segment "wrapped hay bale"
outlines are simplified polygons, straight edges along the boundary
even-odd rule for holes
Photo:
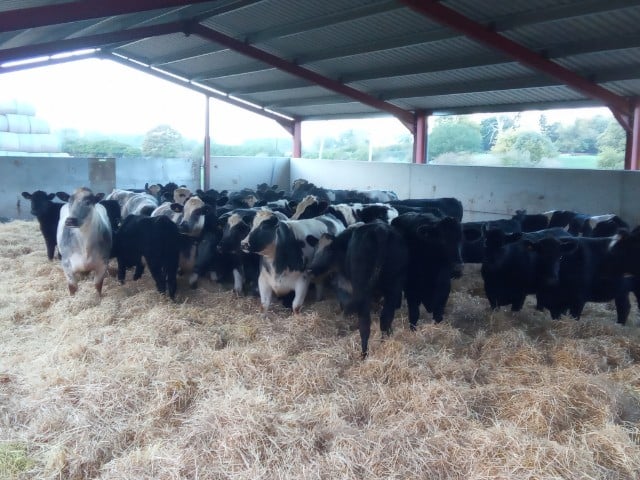
[[[9,130],[8,119],[7,121],[6,115],[0,114],[0,132],[8,132]]]
[[[7,132],[0,132],[0,151],[4,151],[11,152],[19,151],[20,146],[19,141],[19,136],[17,133]]]
[[[30,126],[29,117],[25,115],[17,114],[6,114],[7,119],[9,128],[9,132],[16,133],[30,133]]]
[[[32,117],[28,117],[29,122],[30,126],[29,132],[33,134],[47,134],[51,133],[49,125],[46,120],[38,117],[30,116]],[[0,127],[1,129],[1,122]]]

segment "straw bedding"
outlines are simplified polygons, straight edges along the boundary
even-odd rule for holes
[[[488,479],[640,479],[640,342],[635,305],[627,326],[616,325],[613,305],[588,305],[583,319],[554,321],[534,308],[530,298],[521,313],[488,310],[477,266],[467,265],[464,278],[456,281],[442,325],[431,324],[423,311],[417,333],[409,332],[405,308],[397,311],[392,338],[382,341],[374,324],[369,359],[359,360],[359,337],[353,319],[341,319],[333,299],[306,303],[298,318],[277,304],[266,318],[259,315],[257,298],[236,298],[229,288],[203,280],[198,290],[188,290],[186,279],[179,279],[178,301],[174,303],[156,293],[147,272],[140,281],[119,285],[111,272],[99,299],[90,281],[82,281],[76,297],[70,297],[58,261],[48,262],[37,223],[16,221],[0,227],[0,478],[23,479]]]

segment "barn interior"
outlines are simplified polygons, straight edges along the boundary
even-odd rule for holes
[[[137,282],[106,282],[103,298],[97,298],[88,281],[70,298],[58,264],[47,261],[35,221],[0,225],[0,346],[0,478],[248,478],[442,478],[570,478],[629,479],[640,478],[640,341],[635,298],[628,325],[616,325],[612,304],[590,304],[579,322],[567,317],[554,322],[528,299],[523,312],[489,311],[477,269],[472,265],[454,285],[444,323],[435,326],[423,312],[417,333],[409,331],[405,309],[398,310],[392,337],[382,342],[375,327],[370,356],[364,363],[358,357],[358,338],[351,321],[338,316],[333,299],[311,302],[298,318],[278,305],[267,319],[257,314],[256,298],[231,296],[228,287],[205,281],[192,292],[181,278],[177,303],[157,295],[148,274]],[[290,132],[296,146],[292,158],[215,158],[206,152],[201,164],[158,158],[152,168],[167,175],[152,180],[223,189],[266,183],[284,186],[301,177],[327,187],[395,190],[401,198],[459,197],[464,204],[466,220],[507,217],[521,207],[535,213],[556,208],[615,212],[637,225],[640,151],[640,0],[445,0],[335,0],[321,1],[273,0],[21,0],[0,3],[0,73],[91,57],[108,58],[202,93],[205,104],[215,97],[271,119]],[[473,167],[425,164],[429,120],[438,115],[591,106],[608,106],[627,133],[625,171]],[[20,191],[34,189],[34,174],[43,179],[43,191],[70,190],[82,184],[98,189],[139,187],[148,181],[149,166],[121,159],[5,158],[0,161],[0,178],[7,179],[0,190],[0,215],[24,220],[32,217],[19,199]],[[414,137],[414,159],[410,165],[299,159],[305,120],[394,115]],[[203,139],[208,145],[208,126],[203,121]]]

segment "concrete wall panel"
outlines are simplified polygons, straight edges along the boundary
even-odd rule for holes
[[[301,178],[305,178],[318,186],[335,189],[392,190],[401,198],[410,198],[411,194],[411,164],[392,163],[330,160],[291,159],[291,181]]]
[[[291,183],[290,176],[290,158],[238,157],[211,157],[210,187],[219,190],[239,190],[243,188],[254,188],[259,184],[264,182],[270,185],[277,185],[282,189],[289,193]]]
[[[185,185],[193,191],[200,187],[200,160],[182,159],[136,158],[120,158],[116,160],[116,187],[125,189],[134,188],[139,189],[144,187],[145,183],[153,184],[156,183],[165,184],[173,181],[179,185]]]

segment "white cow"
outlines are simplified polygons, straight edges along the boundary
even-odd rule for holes
[[[83,187],[75,190],[68,202],[61,208],[59,221],[57,229],[57,242],[61,257],[62,268],[66,277],[70,294],[74,295],[77,290],[77,275],[85,273],[94,272],[94,285],[99,295],[101,295],[103,281],[106,275],[112,244],[112,236],[111,225],[105,208],[98,203],[99,199],[90,189]]]

